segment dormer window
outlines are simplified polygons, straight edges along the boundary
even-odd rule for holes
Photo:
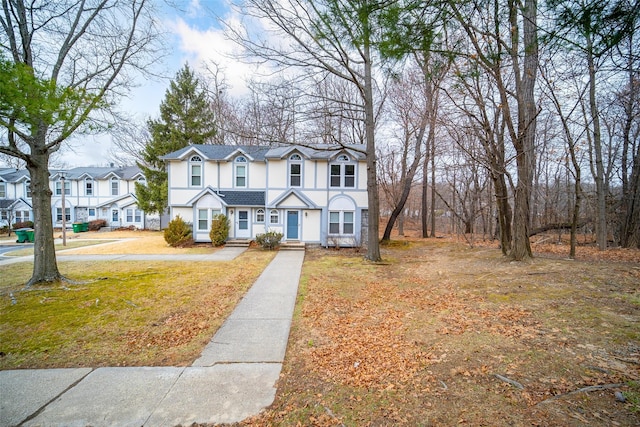
[[[195,187],[202,187],[202,160],[200,156],[195,155],[190,158],[189,162],[190,178],[190,186]]]
[[[298,154],[292,154],[289,159],[289,185],[292,187],[301,187],[302,163],[302,157]]]
[[[111,194],[112,196],[116,196],[119,195],[119,179],[116,177],[112,177],[110,181],[111,185]]]
[[[247,187],[247,160],[244,156],[240,156],[235,159],[235,187],[243,188]]]

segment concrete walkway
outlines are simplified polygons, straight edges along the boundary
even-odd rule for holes
[[[234,423],[258,413],[272,403],[285,354],[303,259],[305,251],[280,251],[250,289],[215,335],[198,360],[191,367],[146,367],[57,369],[0,371],[0,426],[93,426],[187,426],[193,423]],[[231,251],[237,248],[228,248],[216,252]]]

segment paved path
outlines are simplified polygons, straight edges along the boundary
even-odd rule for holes
[[[305,251],[280,251],[240,302],[193,365],[188,367],[146,367],[57,369],[0,371],[0,426],[94,426],[186,426],[194,423],[234,423],[256,414],[272,403],[285,354],[303,259]],[[217,252],[231,251],[236,248],[227,248]]]

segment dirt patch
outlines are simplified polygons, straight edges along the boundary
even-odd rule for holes
[[[448,425],[528,426],[533,425],[640,425],[640,265],[629,261],[637,255],[618,261],[569,261],[552,253],[528,262],[508,262],[496,248],[461,245],[441,239],[397,244],[383,248],[384,266],[363,262],[361,255],[347,251],[307,250],[301,290],[287,355],[274,406],[260,416],[246,421],[241,425]]]

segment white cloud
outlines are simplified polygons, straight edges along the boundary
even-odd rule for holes
[[[222,29],[211,27],[205,30],[200,30],[190,25],[183,19],[179,17],[168,23],[167,27],[179,38],[179,48],[183,55],[181,63],[188,62],[193,68],[204,72],[206,64],[213,62],[219,66],[227,83],[230,87],[230,92],[235,96],[241,96],[247,94],[246,82],[255,72],[255,66],[241,61],[237,59],[242,52],[241,48],[226,37]]]

